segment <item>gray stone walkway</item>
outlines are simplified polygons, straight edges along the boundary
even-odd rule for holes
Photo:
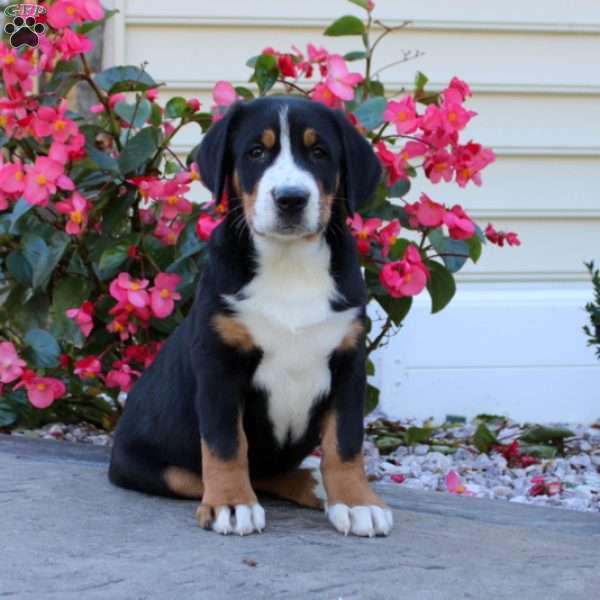
[[[179,599],[224,600],[300,599],[337,600],[537,599],[594,599],[600,597],[600,518],[593,514],[418,492],[387,486],[379,489],[395,511],[396,527],[389,538],[363,539],[339,536],[328,524],[323,514],[280,503],[265,501],[268,525],[264,534],[245,537],[221,536],[197,528],[194,519],[195,503],[149,497],[111,487],[106,478],[107,450],[58,442],[30,441],[0,436],[0,598],[31,600]]]

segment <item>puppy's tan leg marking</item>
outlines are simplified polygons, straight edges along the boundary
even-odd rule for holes
[[[240,417],[238,421],[238,447],[236,455],[227,461],[214,454],[204,440],[202,440],[202,477],[204,485],[204,492],[201,505],[197,509],[196,515],[199,525],[206,529],[210,528],[219,533],[226,534],[233,532],[242,535],[265,529],[265,517],[264,510],[258,503],[249,478],[247,452],[248,446]]]
[[[369,484],[364,469],[362,452],[349,460],[345,460],[340,456],[337,431],[337,420],[334,413],[328,413],[323,422],[321,470],[327,498],[327,514],[334,527],[345,534],[351,533],[362,536],[387,535],[393,526],[392,514],[383,501],[374,493]]]
[[[254,489],[260,492],[279,498],[290,501],[307,508],[319,509],[323,508],[323,498],[319,498],[319,492],[321,487],[321,483],[312,470],[307,468],[298,468],[280,476],[274,478],[253,480]]]
[[[168,487],[172,492],[180,496],[190,498],[202,498],[204,491],[203,481],[201,475],[197,474],[185,469],[179,467],[171,466],[166,469],[164,475],[165,480]]]
[[[341,351],[347,351],[356,348],[358,344],[361,339],[365,329],[363,324],[358,318],[351,323],[348,333],[344,337],[339,345],[337,349]]]
[[[212,319],[213,326],[225,344],[237,348],[242,351],[247,352],[255,348],[255,344],[251,334],[247,327],[239,320],[236,317],[224,314],[215,314]]]

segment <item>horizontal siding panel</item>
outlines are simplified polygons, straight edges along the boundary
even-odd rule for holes
[[[502,3],[482,2],[478,0],[461,0],[460,7],[452,6],[445,0],[429,0],[425,2],[414,0],[399,3],[380,0],[376,5],[375,17],[394,22],[405,19],[413,21],[420,26],[427,26],[472,28],[476,27],[566,31],[579,30],[588,30],[594,26],[600,27],[600,6],[593,0],[579,0],[575,6],[562,0],[547,0],[543,2],[523,2],[519,0],[506,0]],[[364,15],[364,11],[342,0],[324,2],[320,0],[304,0],[300,2],[283,2],[275,0],[256,0],[251,3],[244,0],[230,0],[218,3],[206,0],[191,2],[187,0],[172,0],[168,3],[161,0],[127,0],[126,5],[126,15],[130,18],[150,17],[161,18],[176,16],[180,18],[201,18],[218,22],[229,21],[240,23],[251,22],[295,21],[301,23],[327,22],[343,14]]]
[[[416,69],[421,69],[435,82],[445,82],[458,73],[467,81],[479,85],[600,86],[600,71],[597,67],[597,58],[600,54],[600,35],[558,36],[544,34],[460,32],[427,32],[407,30],[390,36],[380,47],[381,53],[375,68],[397,60],[403,49],[419,49],[426,53],[417,60],[385,71],[385,79],[396,81],[409,81]],[[292,43],[304,48],[308,42],[325,43],[330,50],[344,52],[357,48],[356,41],[349,38],[321,38],[319,29],[272,28],[266,36],[264,29],[255,26],[243,29],[186,27],[177,28],[129,25],[126,32],[126,62],[137,64],[149,60],[151,72],[161,81],[210,82],[226,77],[236,81],[247,80],[249,73],[244,61],[268,45],[281,49],[289,49]]]

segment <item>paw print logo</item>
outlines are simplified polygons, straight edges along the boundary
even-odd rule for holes
[[[45,13],[45,9],[37,5],[21,4],[7,7],[4,14],[8,17],[13,17],[12,22],[8,22],[3,29],[10,37],[10,43],[14,48],[18,48],[22,46],[37,47],[39,43],[39,36],[45,32],[46,25],[36,22],[36,16]]]

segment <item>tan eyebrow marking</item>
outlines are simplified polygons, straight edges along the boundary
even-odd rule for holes
[[[273,148],[275,144],[276,140],[276,136],[275,132],[271,129],[265,129],[262,134],[261,140],[264,146],[269,149]]]
[[[307,128],[303,134],[303,142],[306,147],[309,147],[315,144],[317,140],[317,133],[315,129],[311,128]]]

